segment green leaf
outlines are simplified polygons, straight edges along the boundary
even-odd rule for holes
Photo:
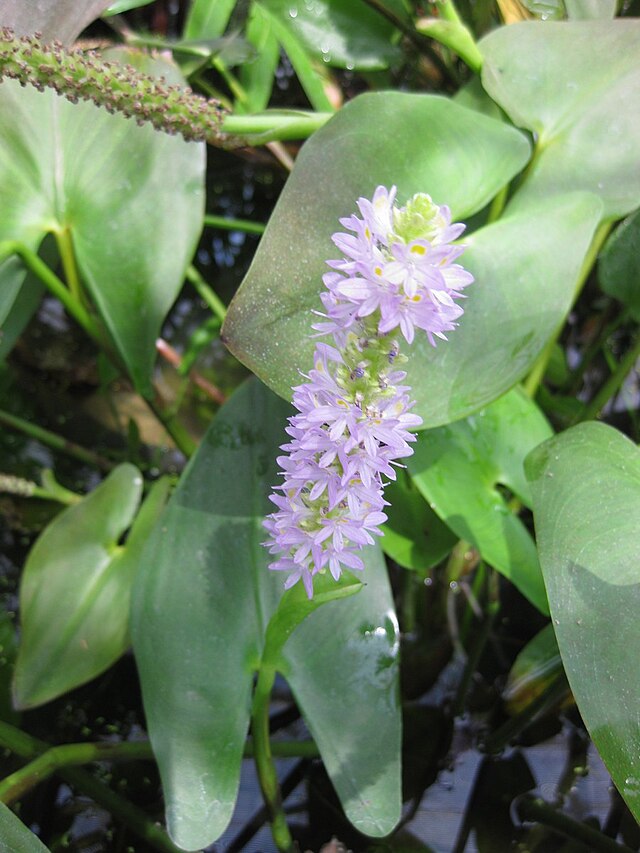
[[[607,241],[600,254],[598,268],[599,279],[603,291],[619,300],[628,307],[634,319],[640,321],[640,210],[620,224]]]
[[[525,205],[538,199],[574,191],[589,191],[603,200],[603,218],[608,219],[623,216],[640,205],[640,172],[637,168],[637,152],[640,147],[640,111],[637,107],[640,94],[640,66],[636,60],[640,50],[640,20],[626,20],[528,23],[499,28],[481,41],[480,48],[485,57],[482,73],[483,84],[491,96],[507,113],[516,125],[529,129],[538,136],[532,167],[515,199],[516,204]]]
[[[217,38],[223,34],[237,0],[193,0],[190,6],[184,30],[184,39]]]
[[[69,233],[81,273],[90,294],[140,392],[150,393],[150,376],[155,357],[155,342],[165,315],[178,294],[202,224],[203,202],[204,146],[171,137],[102,110],[89,103],[72,104],[48,90],[42,93],[7,80],[0,88],[0,240],[19,240],[35,251],[46,233]],[[9,288],[16,291],[25,273],[13,258],[0,268],[0,293]]]
[[[266,108],[269,101],[280,56],[279,46],[269,21],[259,3],[252,2],[246,27],[246,37],[249,43],[253,45],[256,51],[256,56],[253,61],[244,63],[239,72],[240,81],[247,95],[247,102],[242,104],[242,111],[253,112],[260,112]]]
[[[263,2],[259,3],[255,0],[272,31],[286,53],[313,108],[318,112],[333,111],[333,107],[324,89],[322,78],[315,68],[308,47],[300,38],[298,33],[287,28],[282,22],[280,13],[272,11],[267,3]]]
[[[68,44],[72,43],[87,25],[100,16],[103,11],[113,0],[84,0],[80,3],[76,0],[37,0],[37,2],[21,2],[21,0],[0,0],[0,20],[3,26],[10,27],[18,35],[32,35],[36,32],[40,32],[46,42],[55,39]]]
[[[253,677],[260,664],[267,626],[283,594],[281,577],[267,569],[271,557],[261,543],[265,536],[261,521],[271,507],[267,497],[277,479],[275,461],[290,408],[253,379],[241,387],[216,417],[181,481],[145,551],[132,602],[132,637],[141,680],[150,736],[162,777],[169,830],[176,843],[190,850],[202,848],[220,836],[231,818],[237,793],[243,747],[248,728]],[[399,748],[400,718],[395,698],[398,674],[397,663],[386,668],[384,678],[374,676],[384,646],[390,645],[384,621],[394,618],[392,600],[379,550],[371,548],[365,555],[364,589],[357,596],[329,604],[310,615],[289,639],[283,653],[287,675],[311,731],[318,732],[318,743],[349,814],[362,827],[392,829],[400,814]],[[346,749],[363,738],[363,707],[381,739],[375,757],[385,774],[372,779],[370,752]],[[348,699],[356,672],[362,673],[356,700]],[[354,789],[370,786],[368,801],[354,800]],[[316,696],[315,681],[324,685],[325,697]],[[372,627],[373,639],[360,631],[364,624]]]
[[[42,704],[95,677],[111,665],[128,647],[128,612],[131,586],[143,544],[166,498],[167,482],[159,482],[149,496],[135,522],[126,546],[119,545],[119,540],[131,523],[139,502],[142,488],[142,477],[133,465],[123,464],[113,471],[102,484],[80,502],[61,513],[45,530],[29,554],[22,578],[20,590],[21,637],[14,678],[14,696],[17,707],[26,708]]]
[[[368,70],[386,68],[393,59],[399,56],[399,51],[392,41],[393,34],[397,32],[387,19],[373,10],[362,0],[316,0],[312,3],[301,0],[262,0],[262,4],[287,27],[298,42],[312,55],[329,64],[349,69]],[[402,17],[406,17],[399,8]]]
[[[395,828],[401,816],[401,712],[399,692],[399,628],[388,583],[385,564],[380,551],[371,547],[361,552],[365,561],[364,588],[359,594],[338,602],[332,602],[312,614],[296,630],[284,649],[284,671],[348,818],[360,832],[373,837],[386,836]],[[376,737],[376,749],[371,749],[372,732]]]
[[[44,853],[49,853],[49,850],[20,820],[4,803],[0,803],[0,853]]]
[[[535,450],[527,460],[526,469],[532,488],[538,547],[558,643],[567,675],[582,717],[614,781],[636,818],[640,820],[640,723],[637,715],[640,704],[640,638],[637,628],[640,605],[640,450],[628,439],[609,426],[592,422],[573,427]]]
[[[405,472],[399,470],[396,482],[389,482],[385,488],[385,498],[391,504],[385,509],[388,519],[383,528],[382,548],[385,553],[401,566],[424,574],[443,559],[455,544],[458,538],[452,532],[439,518],[431,508],[423,496],[415,487]]]
[[[249,272],[231,305],[222,332],[233,353],[278,393],[287,398],[300,373],[312,363],[314,343],[311,337],[312,311],[321,307],[319,297],[327,259],[337,256],[330,235],[340,228],[338,219],[355,211],[358,196],[371,196],[377,184],[397,185],[401,202],[420,190],[429,192],[437,203],[450,205],[456,219],[483,209],[497,191],[526,164],[530,147],[522,135],[510,127],[438,97],[397,93],[374,93],[353,99],[304,145],[259,246]],[[476,391],[479,375],[496,397],[523,374],[560,320],[557,291],[562,293],[562,311],[567,309],[578,266],[586,249],[580,230],[586,205],[579,203],[576,210],[547,211],[492,231],[487,242],[478,236],[478,255],[486,279],[474,294],[480,328],[458,329],[448,345],[435,351],[426,343],[416,345],[414,360],[420,384],[414,386],[420,411],[430,425],[463,415],[487,401],[486,388]],[[499,344],[503,333],[510,338],[491,366],[491,375],[478,372],[478,358],[491,359],[495,348],[486,348],[485,341]],[[454,340],[465,341],[443,380],[441,371]],[[456,388],[464,378],[467,367],[470,400],[459,398]],[[381,115],[394,131],[393,135],[375,133]],[[542,312],[550,328],[539,329],[529,316]],[[558,283],[567,272],[574,277],[563,292]],[[552,302],[551,310],[545,312],[539,287]],[[542,272],[531,269],[532,255]],[[475,300],[470,297],[465,304],[470,309]]]
[[[545,590],[533,540],[522,522],[511,510],[497,486],[505,486],[526,504],[530,503],[529,489],[524,476],[523,459],[533,448],[552,434],[551,428],[535,404],[519,389],[515,389],[468,419],[419,434],[414,454],[407,463],[414,482],[440,517],[460,538],[473,544],[485,560],[513,582],[528,599],[543,612],[548,612]]]

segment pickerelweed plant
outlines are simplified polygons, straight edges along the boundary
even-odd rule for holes
[[[395,205],[396,188],[377,187],[372,199],[358,199],[360,214],[339,220],[350,233],[334,233],[332,240],[344,256],[327,262],[332,271],[322,277],[327,290],[320,295],[325,311],[313,328],[322,336],[333,338],[333,344],[319,342],[314,353],[314,368],[304,376],[307,381],[293,389],[293,403],[298,413],[289,418],[287,431],[292,440],[281,447],[287,454],[277,458],[285,479],[271,499],[278,509],[263,522],[271,536],[265,544],[278,558],[269,565],[272,570],[289,572],[284,586],[288,589],[301,579],[309,598],[313,596],[313,577],[328,570],[337,582],[344,568],[360,571],[365,567],[357,552],[381,533],[380,526],[385,520],[384,478],[395,480],[394,464],[413,453],[410,443],[416,439],[411,430],[420,426],[423,419],[411,412],[410,388],[402,384],[406,374],[398,368],[408,359],[400,350],[402,338],[410,345],[417,329],[425,332],[432,345],[455,327],[463,310],[457,300],[474,277],[456,262],[465,247],[451,243],[464,231],[464,224],[452,224],[449,208],[435,204],[427,193],[415,194],[402,209]]]

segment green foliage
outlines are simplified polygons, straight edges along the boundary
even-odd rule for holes
[[[413,456],[408,462],[409,470],[417,486],[443,521],[462,539],[474,545],[485,560],[513,582],[534,605],[544,612],[549,611],[533,539],[520,519],[512,511],[497,486],[504,486],[526,504],[530,504],[529,491],[524,477],[523,460],[529,451],[551,435],[551,429],[541,412],[519,389],[515,389],[488,407],[462,421],[421,433]]]
[[[5,155],[0,162],[0,240],[16,240],[35,251],[47,233],[53,233],[59,241],[72,241],[78,271],[117,350],[140,391],[150,394],[150,375],[155,356],[155,344],[164,316],[177,296],[200,229],[203,205],[203,148],[156,133],[150,128],[140,128],[132,135],[132,126],[126,119],[106,113],[90,104],[71,104],[52,93],[22,88],[10,80],[0,87],[0,146]],[[26,272],[12,257],[0,266],[0,289],[5,295],[5,312],[10,310]]]
[[[485,56],[481,81],[489,94],[517,125],[537,134],[536,151],[524,186],[516,197],[516,204],[521,206],[576,190],[594,193],[603,200],[603,219],[610,220],[626,215],[640,204],[640,175],[636,167],[637,151],[640,141],[640,114],[632,106],[640,92],[640,69],[636,58],[640,49],[640,20],[618,20],[520,24],[495,30],[478,45]]]
[[[282,579],[267,570],[269,555],[260,544],[266,535],[260,524],[269,507],[267,496],[276,477],[275,458],[289,408],[254,379],[240,388],[213,422],[149,541],[135,585],[132,615],[133,644],[139,668],[150,735],[162,777],[170,833],[178,844],[192,850],[207,845],[223,832],[231,817],[238,789],[241,757],[249,723],[253,676],[260,668],[267,634],[280,646],[289,630],[277,608],[282,595]],[[358,595],[319,608],[294,631],[277,661],[289,682],[349,818],[368,835],[386,835],[400,817],[400,720],[397,699],[397,626],[380,551],[371,548],[366,558],[366,586]],[[373,729],[381,739],[375,754],[365,747]]]
[[[640,451],[631,441],[609,426],[586,422],[541,445],[527,460],[527,474],[532,487],[539,552],[558,643],[569,681],[584,721],[619,790],[637,819],[640,815],[640,730],[637,713],[640,697],[640,642],[637,630],[637,614],[640,601]]]
[[[629,309],[635,320],[640,321],[640,211],[637,211],[622,222],[605,244],[599,260],[599,278],[603,291],[619,300]]]
[[[16,707],[24,709],[40,705],[95,677],[114,663],[128,647],[128,614],[131,588],[143,545],[166,499],[167,482],[158,481],[134,521],[142,490],[143,481],[139,471],[133,465],[125,464],[118,467],[103,483],[80,502],[63,511],[45,530],[31,551],[23,572],[20,590],[21,637],[14,678],[13,690]],[[125,546],[119,544],[121,537],[134,522]]]
[[[340,217],[350,213],[358,196],[371,194],[377,184],[397,184],[401,200],[426,187],[436,203],[446,199],[455,217],[467,216],[484,207],[493,196],[526,162],[530,150],[527,141],[511,128],[440,98],[396,93],[376,93],[355,98],[311,138],[302,150],[253,261],[252,267],[232,303],[223,328],[224,339],[233,353],[280,395],[287,398],[300,370],[312,361],[314,342],[310,336],[311,311],[319,309],[318,287],[328,259],[336,254],[330,239]],[[495,392],[495,375],[486,376],[493,387],[477,391],[478,343],[487,333],[497,340],[496,328],[466,331],[466,324],[452,339],[451,346],[465,347],[473,361],[474,399],[469,403],[467,389],[457,392],[462,355],[447,348],[433,350],[425,340],[414,343],[408,367],[418,411],[430,426],[460,416],[498,395],[518,378],[509,376]],[[563,208],[549,225],[550,236],[563,241],[562,262],[570,266],[569,276],[576,274],[590,235],[589,203],[578,202],[576,219]],[[519,337],[525,337],[525,357],[513,363],[521,376],[536,353],[530,319]],[[504,235],[511,243],[527,229],[527,247],[531,245],[531,220],[516,220],[515,230]],[[494,277],[502,273],[491,264],[492,287],[477,288],[485,299],[495,302],[501,297]],[[393,137],[371,135],[381,113],[395,130]],[[478,310],[485,324],[502,323],[501,318],[482,307]],[[497,225],[491,235],[499,242],[503,233]],[[570,284],[562,303],[566,306],[574,284]],[[513,282],[512,268],[503,273]],[[267,331],[277,325],[278,335]],[[559,320],[552,315],[552,329]],[[493,243],[488,252],[501,248]],[[509,353],[516,345],[508,341]]]

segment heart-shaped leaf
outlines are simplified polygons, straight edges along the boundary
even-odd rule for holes
[[[337,256],[330,236],[340,228],[338,220],[354,211],[359,196],[371,196],[376,184],[396,185],[402,202],[417,191],[428,191],[439,204],[448,203],[457,219],[483,208],[496,192],[526,164],[530,148],[525,138],[508,126],[439,97],[393,93],[378,93],[361,96],[350,102],[305,144],[258,248],[252,265],[230,308],[222,331],[231,350],[272,388],[287,399],[300,373],[312,364],[314,343],[310,336],[314,310],[320,307],[319,295],[327,259]],[[500,314],[495,314],[492,303],[480,316],[490,313],[489,323],[497,324],[506,307],[495,279],[505,265],[505,285],[513,289],[512,299],[518,301],[523,282],[514,282],[514,248],[511,241],[507,247],[498,243],[490,274],[490,285],[482,289],[488,300],[500,299]],[[415,392],[430,425],[447,419],[450,407],[458,418],[467,402],[458,399],[449,383],[458,381],[459,366],[442,382],[447,387],[434,402],[430,387],[429,412],[419,388]],[[427,343],[419,346],[416,374],[438,374],[443,357],[439,349],[435,355]],[[577,249],[585,242],[570,227],[576,221],[568,214],[569,225],[558,233],[556,219],[543,238],[577,243]],[[516,228],[507,237],[525,252],[538,221],[528,220],[521,225],[526,235]],[[467,344],[474,367],[469,385],[477,385],[478,338],[474,337]],[[570,245],[562,246],[562,256],[571,270],[577,262]],[[381,116],[394,131],[394,135],[376,133]],[[518,279],[530,273],[529,255],[517,271]],[[546,268],[531,287],[543,285],[550,277]],[[493,342],[499,341],[501,332],[494,326],[489,333]],[[540,298],[536,296],[535,306],[526,306],[527,313],[539,309]],[[544,255],[555,260],[554,244]],[[531,323],[527,320],[526,336],[530,338]],[[496,361],[505,362],[502,351]],[[514,325],[510,317],[503,326]],[[559,318],[553,316],[553,329]]]
[[[630,440],[609,426],[592,422],[574,427],[536,449],[527,460],[526,469],[531,484],[540,560],[549,596],[554,627],[567,676],[584,721],[614,781],[636,818],[640,820],[640,638],[637,628],[640,605],[640,451]]]
[[[16,707],[27,708],[42,704],[95,677],[111,665],[128,647],[128,613],[131,587],[142,547],[166,497],[167,483],[160,481],[145,503],[135,522],[125,547],[118,545],[120,538],[130,525],[139,503],[142,490],[142,477],[133,465],[123,464],[113,471],[104,482],[79,503],[65,510],[47,527],[30,552],[22,577],[20,591],[21,638],[14,676],[14,696]]]
[[[527,504],[531,503],[523,466],[525,456],[536,446],[552,434],[551,428],[535,404],[519,389],[515,389],[486,408],[465,420],[420,433],[413,457],[408,460],[409,470],[415,483],[437,513],[460,538],[474,544],[484,559],[512,581],[529,600],[543,612],[548,612],[545,590],[533,540],[522,522],[509,508],[497,485],[505,486]]]
[[[260,523],[270,507],[267,497],[277,479],[275,461],[290,408],[255,380],[241,387],[219,413],[189,465],[144,554],[133,597],[132,632],[150,734],[163,782],[169,831],[176,842],[187,849],[200,849],[219,837],[230,820],[238,788],[242,753],[249,721],[253,677],[260,664],[267,627],[283,593],[281,578],[267,570],[270,557],[261,543],[266,535]],[[396,700],[398,669],[394,657],[397,646],[392,600],[380,552],[372,547],[365,555],[364,590],[349,599],[327,603],[298,626],[282,651],[284,669],[350,818],[365,832],[388,834],[400,816],[400,715]],[[363,707],[380,738],[375,757],[380,774],[372,772],[370,751],[359,749],[363,736]],[[365,788],[369,794],[365,801],[354,793]],[[357,694],[352,691],[357,672],[360,679]]]
[[[516,204],[524,205],[534,200],[578,190],[591,192],[603,199],[603,218],[619,218],[640,205],[640,171],[637,167],[637,154],[640,143],[640,65],[637,60],[640,49],[640,21],[626,19],[613,21],[527,22],[496,29],[480,42],[480,48],[485,58],[482,73],[483,84],[491,96],[506,112],[516,125],[529,129],[537,135],[535,156],[527,178],[516,196]]]
[[[165,315],[178,293],[202,225],[203,199],[204,147],[141,126],[87,103],[72,104],[48,90],[41,93],[8,80],[0,88],[0,240],[17,240],[35,251],[46,233],[69,235],[85,284],[140,392],[149,393],[151,369],[155,359],[155,342]],[[24,268],[12,258],[0,266],[0,292],[13,294],[10,306],[24,277]]]

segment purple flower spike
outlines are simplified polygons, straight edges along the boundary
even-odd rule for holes
[[[331,335],[334,345],[317,343],[313,369],[303,375],[306,381],[293,389],[293,403],[297,411],[286,430],[291,440],[280,448],[287,454],[277,458],[284,479],[270,498],[277,508],[263,523],[271,537],[264,543],[277,558],[270,565],[271,570],[288,572],[285,589],[301,580],[310,599],[313,594],[313,577],[328,570],[336,581],[344,569],[360,571],[365,567],[358,551],[381,534],[380,526],[385,520],[384,479],[395,479],[394,465],[412,453],[413,431],[422,424],[421,418],[410,411],[413,404],[398,365],[406,361],[395,336],[397,332],[410,344],[418,328],[426,333],[431,344],[453,329],[463,310],[456,301],[474,277],[456,262],[464,247],[450,245],[465,229],[462,224],[452,224],[449,208],[436,206],[427,194],[416,194],[403,209],[394,205],[396,189],[379,186],[371,199],[358,199],[359,213],[339,220],[348,233],[334,233],[332,240],[344,257],[326,262],[332,271],[323,276],[327,291],[320,295],[325,311],[313,328],[322,335]]]

